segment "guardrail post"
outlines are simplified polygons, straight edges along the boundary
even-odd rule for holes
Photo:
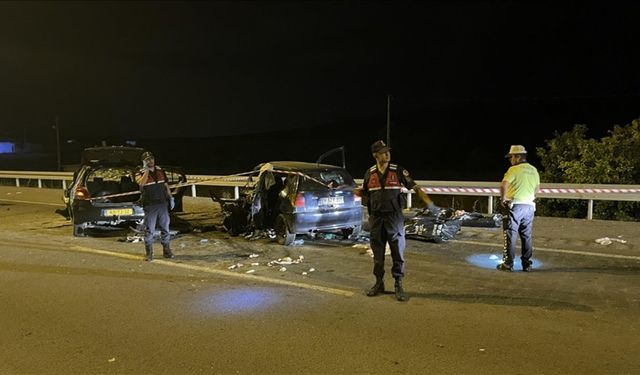
[[[20,183],[19,178],[14,179],[16,180],[16,187],[20,187]]]
[[[191,191],[192,197],[196,197],[196,185],[194,184],[192,185],[191,186]]]
[[[38,188],[42,188],[42,179],[39,178],[37,181],[38,181]]]
[[[407,209],[411,209],[412,207],[412,193],[410,190],[407,194]]]
[[[488,197],[488,214],[491,215],[493,214],[493,197],[494,196],[490,195]]]
[[[593,199],[589,199],[588,201],[588,205],[587,220],[592,220],[593,218]]]
[[[234,199],[238,200],[240,197],[239,187],[237,186],[235,186],[234,189]]]

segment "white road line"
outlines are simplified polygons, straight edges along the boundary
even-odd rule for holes
[[[635,260],[640,261],[640,256],[631,256],[627,255],[611,254],[592,252],[579,251],[573,250],[559,249],[540,247],[534,247],[534,251],[550,252],[559,253],[588,256],[601,257],[619,259]],[[458,240],[454,240],[451,242],[474,245],[502,248],[502,244],[489,243],[473,241]]]
[[[66,207],[66,205],[62,204],[58,204],[42,202],[30,201],[19,200],[5,199],[0,199],[0,201],[13,202],[19,203],[32,204],[45,205],[62,207]]]
[[[249,281],[257,281],[300,288],[323,292],[348,297],[354,296],[354,292],[346,290],[290,281],[251,274],[241,274],[229,271],[210,268],[202,266],[199,266],[158,259],[153,261],[152,264],[159,264],[171,267],[203,272],[222,276],[238,278]],[[102,255],[112,256],[125,259],[134,260],[143,260],[144,256],[109,251],[80,246],[71,246],[71,250]]]

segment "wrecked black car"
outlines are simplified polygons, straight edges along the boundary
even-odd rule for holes
[[[254,186],[237,200],[212,198],[222,205],[225,215],[224,226],[233,236],[252,230],[273,230],[278,242],[284,245],[292,244],[296,236],[304,234],[313,237],[320,232],[336,232],[344,236],[357,237],[361,230],[363,214],[360,198],[353,193],[356,183],[346,169],[335,165],[289,161],[259,164],[254,170],[258,176]]]
[[[89,148],[84,150],[82,154],[80,167],[74,174],[73,181],[63,194],[63,199],[67,207],[68,215],[73,223],[73,236],[85,236],[85,228],[104,228],[130,224],[140,224],[145,216],[140,201],[139,187],[135,179],[140,167],[140,157],[145,150],[141,148],[118,146]],[[186,177],[178,168],[164,167],[170,186],[187,181]],[[173,188],[171,193],[175,196],[176,205],[173,211],[182,211],[183,188]],[[102,199],[95,198],[130,192],[136,193]]]
[[[431,212],[427,209],[423,210],[414,210],[411,215],[405,219],[405,232],[407,238],[429,241],[438,243],[454,239],[463,227],[499,228],[502,224],[503,215],[499,214],[487,215],[475,212],[470,213],[462,210],[455,210],[451,208],[447,208],[435,213]]]

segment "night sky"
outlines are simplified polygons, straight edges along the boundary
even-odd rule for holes
[[[573,7],[549,2],[439,1],[431,2],[122,2],[104,3],[88,2],[0,3],[0,137],[29,137],[48,132],[54,115],[59,115],[64,138],[103,137],[138,138],[210,137],[303,128],[373,126],[376,134],[360,134],[369,145],[385,128],[386,94],[394,95],[392,111],[396,138],[401,142],[406,133],[435,134],[431,142],[460,139],[463,128],[487,129],[473,134],[479,144],[500,126],[511,126],[512,132],[503,136],[507,143],[525,143],[550,138],[554,130],[568,130],[576,123],[584,123],[600,135],[614,123],[625,124],[640,115],[640,65],[638,47],[640,7],[624,2],[573,3]]]

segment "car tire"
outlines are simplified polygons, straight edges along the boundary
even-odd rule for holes
[[[73,225],[72,224],[73,232],[73,236],[76,237],[84,237],[86,236],[85,231],[83,227],[82,223],[78,224],[74,221],[72,221]]]
[[[69,208],[68,206],[68,211],[69,217],[72,223],[72,233],[74,237],[84,237],[86,236],[82,223],[77,223],[73,215],[73,211],[70,206]]]
[[[289,246],[294,242],[296,237],[295,233],[291,233],[288,226],[285,218],[283,215],[279,215],[276,219],[275,224],[275,228],[278,243],[285,246]]]
[[[345,238],[345,239],[349,239],[354,240],[358,238],[361,232],[362,228],[363,227],[359,225],[352,228],[348,228],[342,229],[342,233]]]
[[[236,237],[241,233],[240,231],[234,223],[235,222],[231,219],[233,218],[229,216],[223,220],[223,226],[232,237]]]

